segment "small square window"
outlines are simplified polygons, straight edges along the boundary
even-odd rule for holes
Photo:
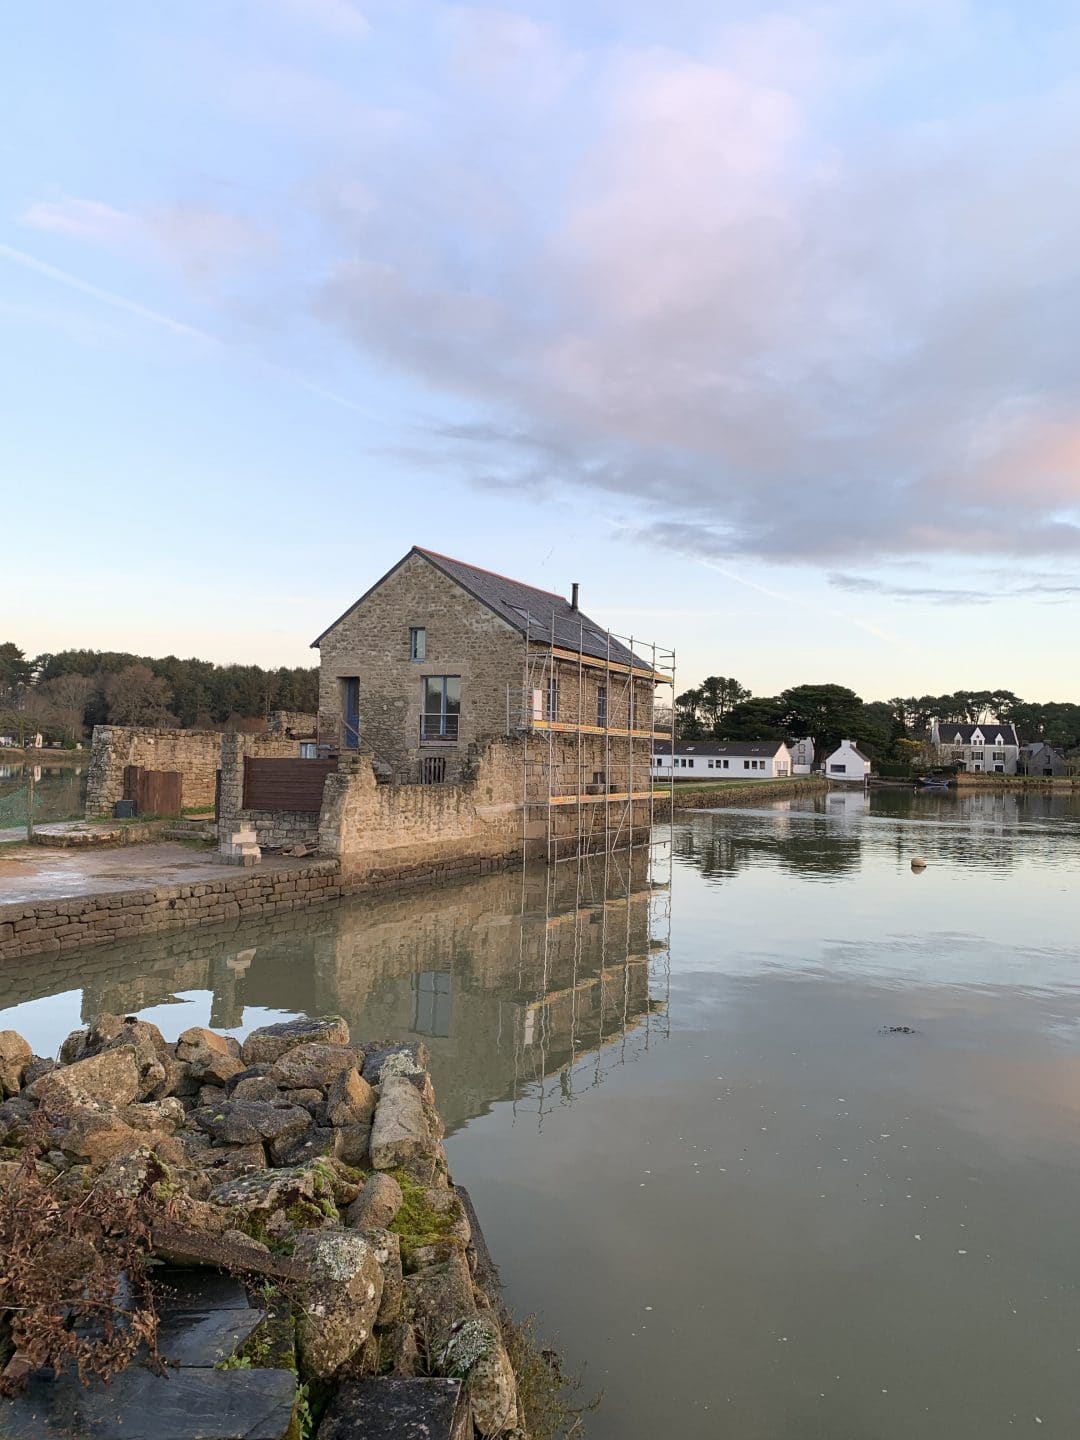
[[[426,658],[426,628],[420,627],[412,627],[409,632],[410,642],[410,659],[415,662],[423,662]]]

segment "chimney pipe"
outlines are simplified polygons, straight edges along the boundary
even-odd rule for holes
[[[573,582],[571,589],[571,603],[570,608],[574,611],[578,611],[579,591],[579,582]]]

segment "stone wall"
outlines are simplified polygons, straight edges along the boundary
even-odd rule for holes
[[[319,861],[291,866],[280,862],[272,869],[223,873],[221,880],[158,887],[149,890],[87,895],[61,900],[0,906],[0,962],[27,954],[66,952],[74,948],[166,930],[213,924],[250,914],[271,915],[341,896],[336,863]]]
[[[112,817],[116,802],[123,797],[123,774],[126,766],[135,765],[150,770],[179,772],[182,776],[182,804],[186,807],[213,806],[222,735],[218,732],[99,725],[94,727],[88,771],[86,818]]]
[[[830,788],[826,776],[819,774],[773,781],[749,781],[732,783],[712,790],[681,790],[677,782],[674,788],[674,809],[710,809],[751,804],[756,805],[803,795],[822,794]],[[666,788],[656,795],[656,814],[668,815],[668,801]]]
[[[319,853],[340,861],[344,886],[386,878],[420,877],[451,865],[460,868],[472,862],[520,859],[522,849],[521,777],[523,740],[495,740],[476,751],[470,779],[456,784],[422,785],[379,785],[370,762],[361,757],[346,762],[327,779],[319,830]]]
[[[226,842],[231,833],[244,826],[254,826],[259,846],[275,848],[301,844],[316,847],[319,837],[319,817],[317,812],[294,812],[247,810],[243,807],[244,758],[296,759],[299,755],[299,741],[284,734],[251,735],[228,733],[220,737],[221,777],[218,820],[218,843]]]
[[[295,738],[314,738],[317,730],[317,715],[305,712],[274,711],[268,716],[267,731],[271,734],[289,736]]]

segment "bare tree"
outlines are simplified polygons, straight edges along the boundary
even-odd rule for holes
[[[168,683],[144,665],[135,664],[106,677],[105,688],[110,723],[125,725],[164,726],[176,723],[169,711],[173,693]]]
[[[81,738],[84,730],[84,716],[88,702],[96,687],[95,681],[91,677],[73,673],[68,673],[45,682],[38,687],[40,694],[54,706],[55,720],[73,740]]]

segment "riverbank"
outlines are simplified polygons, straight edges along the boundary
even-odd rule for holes
[[[0,1403],[0,1432],[20,1440],[72,1433],[71,1414],[96,1431],[147,1440],[166,1431],[173,1440],[296,1440],[313,1435],[426,1434],[437,1440],[525,1436],[526,1417],[509,1351],[530,1357],[501,1304],[497,1280],[467,1197],[452,1184],[424,1043],[355,1042],[340,1016],[288,1021],[254,1030],[242,1041],[194,1026],[170,1043],[153,1023],[105,1013],[63,1042],[59,1062],[37,1056],[15,1031],[0,1031],[0,1078],[8,1098],[0,1109],[5,1161],[0,1167],[0,1238],[21,1263],[0,1279],[0,1340],[7,1362],[4,1379],[21,1393]],[[123,1323],[102,1331],[99,1314],[105,1300]],[[72,1274],[46,1261],[61,1246]],[[553,1374],[546,1402],[563,1387]]]
[[[830,789],[828,779],[820,774],[771,780],[754,780],[717,782],[676,782],[673,795],[674,810],[709,809],[730,806],[752,805],[807,795],[821,794]],[[668,807],[665,802],[662,809],[666,815]]]

